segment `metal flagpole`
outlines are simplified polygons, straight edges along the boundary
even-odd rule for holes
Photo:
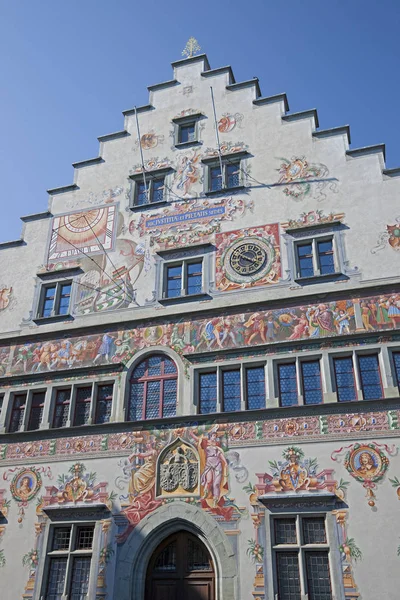
[[[210,86],[211,96],[213,108],[216,139],[218,148],[221,177],[222,188],[226,188],[223,173],[222,158],[221,153],[219,136],[217,122],[215,104],[214,99],[213,90],[212,86]]]
[[[146,196],[146,201],[149,202],[148,191],[146,180],[144,162],[143,153],[142,149],[141,142],[140,132],[138,119],[136,106],[134,107],[135,113],[136,125],[137,129],[138,141],[140,151],[143,180],[145,188]]]

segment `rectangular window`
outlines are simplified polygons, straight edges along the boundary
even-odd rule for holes
[[[289,363],[287,364],[278,364],[278,372],[279,394],[280,406],[292,406],[298,404],[298,389],[297,382],[296,363]]]
[[[275,570],[279,600],[300,600],[305,597],[311,600],[332,600],[332,595],[329,560],[329,548],[326,534],[325,517],[312,517],[297,515],[297,516],[273,519],[273,561]]]
[[[342,358],[334,358],[333,362],[335,375],[337,396],[339,402],[357,400],[357,393],[354,374],[353,362],[352,357],[344,357]]]
[[[76,391],[75,407],[74,426],[84,425],[89,422],[91,404],[92,390],[92,386],[78,387]]]
[[[42,420],[45,398],[45,392],[33,392],[31,398],[31,403],[30,407],[28,425],[27,430],[34,430],[39,429]]]
[[[65,427],[68,421],[70,404],[71,394],[71,388],[62,389],[56,390],[55,404],[52,427],[55,428]]]
[[[400,352],[394,352],[392,356],[393,356],[393,360],[395,371],[395,379],[398,387],[400,388]]]
[[[216,412],[217,408],[217,372],[213,372],[209,373],[199,373],[199,413],[203,414],[212,413]]]
[[[358,355],[358,362],[363,398],[366,400],[383,398],[383,392],[379,366],[378,354],[373,354],[369,355]]]
[[[92,560],[92,551],[94,532],[94,525],[74,525],[64,526],[54,526],[49,537],[50,541],[46,557],[46,564],[47,580],[44,587],[44,600],[60,600],[65,597],[71,600],[83,600],[88,593],[90,573]]]
[[[223,412],[238,411],[241,409],[241,383],[240,368],[238,369],[222,371],[223,408]]]
[[[247,410],[253,410],[265,408],[266,401],[265,384],[265,371],[264,367],[248,367],[246,370],[246,384],[247,406]]]
[[[297,268],[297,277],[303,278],[307,278],[320,275],[327,275],[336,273],[334,254],[333,238],[326,239],[312,238],[295,244],[295,249]]]
[[[72,285],[72,281],[66,282],[56,282],[49,284],[42,285],[41,294],[41,298],[38,311],[38,317],[43,318],[48,318],[56,316],[68,315],[69,313],[70,302]]]
[[[109,422],[111,416],[113,393],[113,384],[102,384],[97,386],[96,411],[96,417],[95,422],[100,424]]]
[[[9,432],[16,432],[21,431],[23,426],[27,395],[26,392],[22,394],[15,394],[13,397],[12,409],[10,421]]]
[[[166,275],[165,290],[165,298],[175,298],[188,295],[201,294],[203,287],[203,263],[202,259],[198,259],[195,261],[182,261],[180,264],[166,265],[165,271]]]
[[[196,123],[194,120],[193,122],[180,124],[178,132],[178,143],[188,143],[196,141],[197,138],[196,133]]]
[[[304,404],[309,405],[323,403],[322,385],[320,369],[320,360],[314,360],[312,361],[307,361],[301,362],[302,386]]]
[[[164,200],[165,179],[165,175],[156,177],[146,176],[146,186],[143,179],[136,179],[134,206],[141,206],[149,204],[163,202]]]
[[[1,420],[2,408],[3,408],[4,396],[3,394],[0,394],[0,418]]]
[[[222,175],[221,172],[221,167],[219,164],[210,166],[208,168],[208,192],[214,192],[225,189],[235,188],[241,186],[241,170],[240,161],[236,160],[237,161],[223,162],[222,165]]]

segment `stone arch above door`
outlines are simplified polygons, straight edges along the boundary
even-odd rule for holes
[[[226,535],[214,519],[200,508],[180,501],[172,503],[161,507],[143,519],[136,527],[119,551],[118,555],[114,591],[114,597],[120,600],[144,600],[147,565],[153,553],[163,539],[175,532],[184,529],[199,537],[210,553],[214,563],[216,572],[216,600],[236,600],[237,569],[234,551]]]

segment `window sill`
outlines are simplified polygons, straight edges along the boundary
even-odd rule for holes
[[[317,283],[321,281],[325,281],[348,278],[340,271],[334,273],[326,274],[315,275],[307,277],[294,277],[294,281],[299,284]]]
[[[207,191],[205,192],[205,196],[209,197],[221,195],[225,195],[231,193],[232,193],[246,189],[244,185],[240,185],[240,186],[231,187],[227,187],[219,190],[213,190]]]
[[[180,149],[189,147],[194,146],[198,146],[202,145],[202,142],[198,140],[194,140],[194,141],[183,142],[179,142],[175,144],[175,148]]]
[[[132,212],[136,212],[147,211],[155,207],[156,208],[166,206],[170,203],[169,202],[165,200],[162,201],[149,203],[141,205],[133,205],[129,207]]]
[[[159,298],[158,301],[161,304],[170,304],[181,303],[191,301],[197,301],[207,299],[211,299],[211,297],[208,293],[204,292],[199,292],[201,293],[187,295],[171,298]]]
[[[48,317],[37,317],[33,319],[32,319],[35,324],[40,325],[57,322],[69,322],[74,320],[74,317],[70,314],[66,314],[68,315],[56,315]]]

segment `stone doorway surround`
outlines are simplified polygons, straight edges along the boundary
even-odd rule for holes
[[[232,546],[223,531],[213,518],[200,508],[180,501],[162,506],[146,517],[137,525],[118,553],[113,597],[123,600],[144,600],[145,594],[146,571],[150,559],[162,540],[180,530],[186,530],[199,538],[209,551],[214,563],[216,573],[216,600],[237,600],[235,592],[237,580],[237,570],[235,556]]]

